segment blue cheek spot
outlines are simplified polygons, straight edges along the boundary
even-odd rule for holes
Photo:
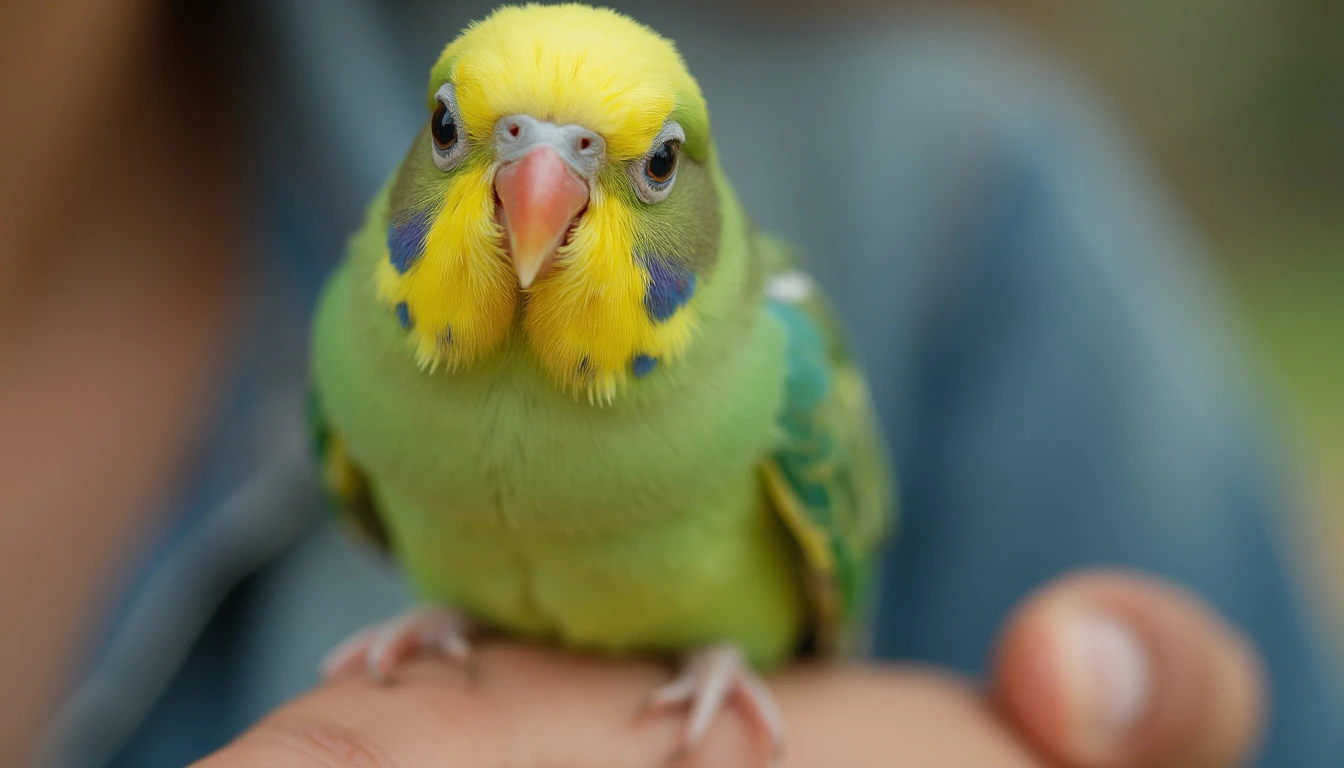
[[[658,359],[648,355],[640,354],[633,359],[631,364],[633,374],[636,378],[641,379],[647,376],[655,370],[658,364]]]
[[[683,265],[654,256],[642,256],[641,260],[650,280],[644,300],[644,307],[650,318],[656,322],[663,322],[669,319],[683,306],[688,302],[694,293],[696,285],[696,275]]]
[[[427,213],[413,213],[395,218],[388,231],[387,242],[390,263],[401,274],[405,274],[423,254],[427,234],[431,224],[431,216]]]
[[[395,309],[396,315],[400,323],[402,328],[408,330],[413,328],[414,324],[411,318],[408,306],[406,302],[401,302],[396,305]]]

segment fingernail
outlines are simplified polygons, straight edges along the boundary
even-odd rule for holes
[[[1075,745],[1086,754],[1103,753],[1115,747],[1130,731],[1146,708],[1151,691],[1151,669],[1146,650],[1136,634],[1122,622],[1107,614],[1094,611],[1081,611],[1067,617],[1064,632],[1066,674],[1072,696]]]

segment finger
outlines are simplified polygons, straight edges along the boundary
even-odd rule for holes
[[[1247,642],[1190,594],[1147,577],[1113,572],[1091,572],[1070,577],[1039,592],[1015,613],[1000,641],[994,671],[995,696],[1002,709],[1043,752],[1056,761],[1079,768],[1163,767],[1218,768],[1243,764],[1254,747],[1261,723],[1262,685],[1257,661]]]
[[[396,686],[386,686],[362,674],[339,678],[277,710],[223,750],[197,764],[198,768],[239,768],[262,765],[274,768],[409,768],[447,764],[474,765],[498,764],[498,745],[504,742],[506,720],[496,700],[476,695],[461,682],[461,674],[442,662],[413,661],[400,668]]]
[[[654,717],[632,722],[630,713],[668,674],[667,666],[626,662],[505,645],[486,645],[475,650],[482,666],[480,688],[464,686],[459,669],[435,659],[414,659],[399,669],[397,685],[383,687],[363,676],[343,678],[281,708],[226,749],[197,764],[196,768],[239,768],[262,765],[272,768],[415,768],[444,765],[559,765],[589,768],[662,768],[684,732],[684,717]],[[848,768],[902,765],[958,765],[1026,768],[1039,762],[970,685],[942,673],[900,668],[808,667],[783,672],[769,681],[792,739],[784,761],[788,768],[837,765],[837,758]],[[739,707],[729,707],[681,768],[764,765],[765,757]]]
[[[360,675],[338,679],[278,710],[225,749],[198,764],[197,768],[238,768],[263,764],[272,768],[371,768],[451,765],[570,765],[588,768],[639,768],[665,765],[685,726],[685,717],[654,718],[632,724],[630,712],[668,671],[661,665],[622,662],[515,646],[488,645],[474,651],[482,666],[480,686],[464,686],[460,670],[433,658],[416,658],[399,667],[395,685],[386,686]],[[713,729],[687,766],[749,764],[758,751],[744,723],[733,722],[731,727]]]

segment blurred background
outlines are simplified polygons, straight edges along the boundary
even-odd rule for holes
[[[977,3],[1004,9],[1055,53],[1082,70],[1152,155],[1181,203],[1210,240],[1241,310],[1249,346],[1278,413],[1288,427],[1304,517],[1298,531],[1300,545],[1314,554],[1320,590],[1339,629],[1344,611],[1344,4],[1330,0],[1140,0],[1086,3],[1013,0],[1007,3]]]

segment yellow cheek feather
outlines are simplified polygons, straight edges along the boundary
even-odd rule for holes
[[[557,255],[558,269],[529,289],[523,324],[530,342],[544,368],[562,385],[575,391],[586,390],[590,400],[607,403],[628,383],[633,359],[641,355],[672,363],[683,355],[690,342],[696,314],[693,301],[662,322],[654,322],[644,306],[650,277],[635,259],[634,249],[637,241],[636,218],[625,202],[596,183],[593,188],[589,208],[570,241]]]
[[[377,278],[380,297],[392,308],[404,302],[411,327],[409,332],[419,364],[431,367],[443,362],[451,369],[478,360],[498,348],[509,335],[517,299],[517,278],[505,260],[502,230],[495,221],[493,191],[489,167],[464,168],[448,188],[441,207],[425,237],[424,254],[402,275],[385,258],[380,263]]]

